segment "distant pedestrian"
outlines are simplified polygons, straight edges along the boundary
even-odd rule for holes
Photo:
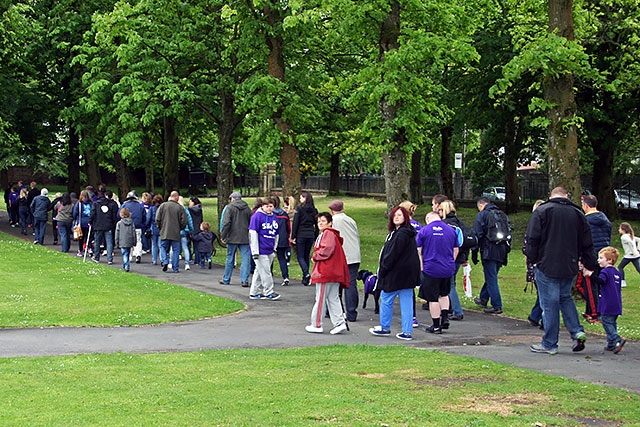
[[[156,224],[160,231],[161,246],[163,250],[159,253],[165,258],[161,259],[163,272],[167,272],[169,263],[169,253],[171,256],[171,264],[172,272],[179,273],[179,255],[181,251],[181,238],[180,231],[188,226],[188,218],[184,208],[178,202],[180,196],[177,191],[172,191],[167,201],[161,204],[156,213]]]
[[[296,245],[297,258],[302,272],[302,285],[307,286],[311,284],[311,278],[309,273],[311,250],[318,233],[318,228],[316,218],[318,212],[314,205],[313,196],[308,192],[303,192],[300,196],[300,204],[296,209],[293,221],[291,240],[292,244]]]
[[[81,257],[84,255],[85,247],[90,247],[89,225],[91,212],[91,208],[93,203],[87,190],[82,190],[78,199],[77,204],[76,202],[73,209],[74,223],[76,225],[80,225],[82,231],[82,235],[78,240],[78,251],[77,256]]]
[[[140,263],[143,254],[142,243],[142,233],[146,225],[146,214],[144,205],[139,201],[136,192],[132,190],[127,194],[125,202],[121,204],[121,208],[126,207],[130,212],[130,216],[134,224],[136,231],[136,236],[137,242],[132,251],[132,256],[135,260],[136,263]]]
[[[343,240],[343,247],[347,261],[350,277],[350,283],[348,288],[344,289],[342,293],[346,312],[348,322],[356,322],[358,313],[357,310],[359,302],[359,296],[357,286],[357,277],[361,260],[360,243],[360,239],[356,221],[344,212],[344,203],[340,200],[334,200],[328,206],[332,215],[332,227],[338,231]]]
[[[48,190],[44,187],[40,192],[39,196],[34,197],[30,205],[32,216],[33,216],[35,237],[34,244],[38,244],[43,245],[48,217],[48,211],[50,207],[50,201],[48,197]]]
[[[205,263],[207,263],[210,270],[212,267],[212,258],[214,235],[211,231],[211,225],[207,222],[204,221],[200,223],[200,232],[192,236],[195,252],[199,253],[199,264],[201,269],[205,269]]]
[[[598,264],[601,269],[598,277],[592,277],[593,281],[598,283],[600,291],[598,305],[600,312],[602,325],[606,333],[607,343],[605,350],[618,354],[622,349],[626,341],[618,335],[617,328],[617,317],[622,314],[621,281],[621,274],[614,266],[619,256],[618,250],[612,247],[607,247],[600,250],[598,256]],[[591,276],[594,272],[585,270],[584,273],[587,277]]]
[[[278,223],[278,236],[277,257],[283,279],[281,286],[287,286],[290,284],[289,275],[289,265],[291,257],[291,246],[290,242],[291,230],[291,222],[288,214],[280,206],[280,200],[278,196],[274,196],[274,200],[276,204],[273,212],[277,219]]]
[[[640,238],[635,236],[632,226],[626,222],[620,223],[619,230],[618,230],[621,236],[621,240],[624,251],[624,256],[618,266],[621,277],[621,287],[626,287],[627,285],[625,278],[624,268],[627,264],[632,263],[636,270],[636,271],[640,273],[640,252],[638,249],[640,246]]]
[[[56,209],[56,214],[58,229],[60,236],[61,252],[66,253],[70,250],[70,247],[72,235],[73,213],[74,204],[73,203],[69,193],[66,192],[62,194],[61,200]]]
[[[124,271],[129,272],[130,270],[130,256],[132,247],[136,246],[137,241],[137,237],[134,224],[131,218],[128,208],[125,207],[120,209],[120,214],[121,220],[116,224],[115,241],[115,246],[121,249],[122,261],[122,267]]]
[[[94,233],[95,251],[92,260],[97,263],[100,261],[101,247],[104,243],[108,264],[113,264],[114,239],[112,229],[117,225],[118,219],[118,206],[113,200],[108,198],[105,193],[97,193],[97,200],[92,204],[90,218],[90,224]]]
[[[258,299],[277,300],[281,296],[273,290],[273,277],[271,271],[271,267],[274,259],[278,241],[278,221],[273,213],[275,202],[271,196],[263,200],[262,206],[255,212],[251,218],[249,226],[249,238],[252,257],[256,266],[252,279],[249,295],[249,299]]]
[[[249,225],[252,214],[251,209],[246,202],[242,199],[242,195],[238,192],[233,192],[229,197],[229,201],[224,210],[224,215],[222,222],[220,237],[222,242],[227,244],[227,254],[225,262],[225,268],[223,276],[218,282],[229,286],[235,263],[236,252],[240,252],[241,257],[240,278],[242,287],[249,287],[249,278],[251,270],[251,253],[249,243]]]

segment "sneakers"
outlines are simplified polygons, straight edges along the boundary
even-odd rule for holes
[[[582,332],[578,332],[576,335],[572,349],[573,352],[579,352],[583,350],[584,351],[586,338],[587,338],[586,333]]]
[[[208,269],[212,269],[212,261],[209,261],[208,264]]]
[[[449,315],[449,320],[458,321],[460,321],[464,319],[464,315],[451,315],[450,317]]]
[[[488,307],[487,306],[488,301],[482,299],[478,297],[477,297],[475,298],[474,299],[474,303],[484,308]]]
[[[141,262],[141,256],[136,256],[136,261],[134,261],[138,264],[142,263]]]
[[[440,328],[444,330],[449,329],[450,323],[448,317],[446,318],[441,318],[441,324]]]
[[[99,263],[99,260],[94,257],[89,258],[95,263]]]
[[[310,284],[311,278],[312,277],[308,274],[304,276],[302,280],[302,284],[305,286],[309,286]]]
[[[258,295],[249,295],[249,299],[255,300],[259,300],[260,299],[265,298],[264,295],[260,294],[256,294]]]
[[[436,327],[433,325],[429,326],[425,329],[426,332],[436,334],[442,334],[442,328],[440,327]]]
[[[500,307],[493,307],[489,308],[485,308],[484,311],[485,314],[502,314],[503,312],[502,308]]]
[[[189,271],[190,269],[190,265],[185,265],[185,271]]]
[[[619,354],[627,340],[623,339],[625,338],[621,338],[620,341],[617,342],[614,349],[612,350],[614,354]]]
[[[530,350],[535,353],[548,353],[546,354],[554,355],[558,353],[558,349],[556,348],[547,348],[542,345],[542,344],[533,344],[530,346]]]
[[[418,322],[416,317],[413,317],[413,327],[416,328],[414,327],[419,327],[419,322]]]
[[[627,287],[627,285],[626,280],[622,280],[621,282],[621,286],[622,288]]]
[[[162,271],[165,272],[166,272],[168,268],[168,264],[163,264],[162,267]]]
[[[281,286],[289,286],[289,282],[290,283],[288,278],[285,278],[282,283]]]
[[[230,283],[228,282],[224,282],[224,280],[223,279],[219,279],[218,282],[219,284],[224,285],[230,285]]]
[[[269,300],[278,300],[280,297],[280,295],[274,292],[263,298],[265,298]]]
[[[527,320],[531,326],[538,327],[540,326],[540,323],[534,320],[529,316]]]
[[[81,257],[85,256],[84,255],[82,251],[78,251],[76,256]]]
[[[307,325],[306,327],[305,325],[305,330],[310,333],[323,333],[323,328],[321,327],[315,327],[312,325]]]
[[[330,330],[330,334],[334,335],[339,334],[347,330],[347,324],[345,323],[343,323],[339,325]]]
[[[390,330],[388,329],[384,329],[380,326],[376,326],[374,327],[369,329],[369,331],[372,335],[379,336],[390,336]]]
[[[408,341],[412,340],[412,335],[403,332],[401,333],[396,334],[396,338],[403,340],[407,340]]]

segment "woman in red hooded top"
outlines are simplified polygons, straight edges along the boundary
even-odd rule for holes
[[[323,320],[325,311],[328,311],[333,327],[329,333],[338,334],[347,330],[345,318],[339,298],[339,292],[340,286],[349,287],[350,277],[346,258],[342,247],[343,239],[338,231],[332,228],[332,217],[330,213],[322,212],[317,215],[317,222],[320,233],[315,242],[312,259],[314,263],[311,275],[311,283],[316,285],[316,299],[311,314],[311,325],[305,326],[306,332],[317,333],[323,333]]]

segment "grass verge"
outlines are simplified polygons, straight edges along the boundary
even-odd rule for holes
[[[228,426],[259,425],[414,426],[418,425],[519,426],[637,425],[640,414],[640,397],[625,392],[467,357],[403,347],[331,346],[312,348],[277,350],[239,350],[139,355],[118,354],[0,360],[0,389],[3,399],[0,415],[4,425],[116,425],[139,426],[159,425]]]
[[[3,283],[0,287],[0,327],[96,326],[123,326],[157,324],[184,321],[218,316],[244,309],[241,303],[194,291],[178,286],[128,273],[103,265],[84,263],[80,259],[0,233],[0,255],[3,260]]]

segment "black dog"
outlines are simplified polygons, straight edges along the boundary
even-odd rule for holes
[[[379,314],[380,305],[379,307],[380,290],[376,288],[377,279],[377,275],[367,270],[360,270],[357,275],[357,279],[363,281],[364,294],[363,309],[366,308],[367,299],[369,295],[373,295],[375,303],[375,314]]]

